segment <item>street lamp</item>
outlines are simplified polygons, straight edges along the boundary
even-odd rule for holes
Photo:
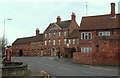
[[[4,29],[3,33],[2,46],[2,58],[6,57],[5,56],[5,25],[7,20],[13,20],[11,19],[4,19]]]

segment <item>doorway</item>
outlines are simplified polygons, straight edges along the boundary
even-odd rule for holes
[[[19,50],[19,56],[23,56],[23,50]]]
[[[71,55],[71,59],[73,57],[73,53],[77,51],[76,50],[75,48],[71,48],[71,53],[70,51]]]

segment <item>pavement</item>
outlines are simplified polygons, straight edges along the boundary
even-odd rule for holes
[[[62,58],[56,58],[54,59],[55,61],[67,64],[81,66],[88,67],[93,69],[102,70],[114,71],[118,71],[118,66],[108,65],[91,65],[78,63],[74,63],[72,62],[72,58],[66,58],[60,57]]]

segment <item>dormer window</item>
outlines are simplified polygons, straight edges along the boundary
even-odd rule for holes
[[[92,33],[90,32],[82,32],[81,35],[81,39],[86,39],[87,40],[92,39]]]
[[[110,36],[110,32],[99,32],[99,36]]]

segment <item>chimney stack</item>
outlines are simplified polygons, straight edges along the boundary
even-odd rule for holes
[[[111,17],[115,17],[115,3],[111,3]]]
[[[60,16],[57,17],[57,22],[60,22],[61,20]]]
[[[36,29],[36,35],[39,35],[40,33],[40,31],[37,27]]]
[[[74,12],[72,12],[71,19],[71,20],[76,21],[76,16]]]

